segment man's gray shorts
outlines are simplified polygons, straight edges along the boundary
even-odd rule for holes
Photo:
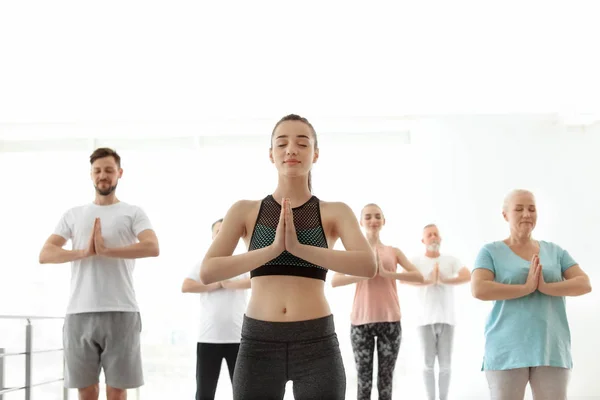
[[[99,383],[100,370],[103,369],[107,385],[114,388],[123,389],[137,388],[143,385],[143,377],[140,342],[141,318],[139,312],[97,312],[93,313],[67,314],[63,329],[63,342],[65,358],[65,388],[84,388]]]

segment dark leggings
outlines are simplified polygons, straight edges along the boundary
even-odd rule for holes
[[[351,326],[351,339],[357,371],[358,384],[357,393],[357,400],[367,400],[371,399],[373,368],[373,356],[375,344],[375,339],[377,336],[377,347],[378,369],[377,387],[380,400],[391,400],[392,396],[393,380],[393,376],[401,341],[401,325],[399,321],[395,322],[372,323],[361,325]]]
[[[292,322],[266,322],[244,317],[241,343],[233,380],[233,400],[283,400],[287,381],[293,381],[293,393],[296,400],[345,400],[346,379],[344,367],[334,326],[333,315],[317,319]]]
[[[214,400],[218,381],[221,370],[221,366],[223,357],[226,361],[231,380],[233,381],[233,376],[239,347],[239,343],[197,343],[197,364],[196,373],[197,385],[196,400]]]

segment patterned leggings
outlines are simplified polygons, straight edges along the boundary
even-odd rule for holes
[[[371,399],[373,369],[373,358],[375,343],[375,337],[377,337],[377,347],[378,369],[377,387],[379,395],[379,400],[392,400],[393,375],[401,342],[401,322],[393,322],[373,323],[351,326],[351,339],[357,371],[358,385],[357,400],[367,400]]]

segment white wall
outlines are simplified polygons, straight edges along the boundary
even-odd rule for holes
[[[373,7],[335,2],[303,2],[302,7],[278,1],[261,1],[261,8],[250,2],[235,2],[235,13],[230,2],[179,1],[167,6],[160,2],[118,2],[118,12],[111,1],[100,6],[71,1],[0,2],[0,37],[15,38],[0,42],[0,53],[5,61],[0,64],[0,122],[122,121],[168,121],[197,119],[198,115],[235,116],[276,116],[292,107],[303,113],[333,115],[454,112],[580,110],[597,110],[599,83],[596,75],[600,65],[594,51],[599,29],[593,2],[504,2],[493,5],[471,0],[456,2],[384,2]]]
[[[419,241],[421,227],[430,221],[439,224],[444,238],[444,250],[461,258],[469,266],[483,243],[502,238],[508,233],[500,212],[504,193],[515,187],[531,188],[538,196],[540,218],[535,236],[556,242],[569,250],[596,284],[598,280],[592,250],[600,220],[600,192],[595,186],[595,175],[600,163],[593,152],[600,147],[600,129],[568,130],[550,116],[430,117],[409,121],[411,146],[383,134],[348,138],[320,135],[321,158],[312,171],[316,195],[325,200],[345,200],[357,213],[366,202],[379,202],[387,216],[384,242],[400,247],[410,256],[422,251]],[[136,276],[137,295],[143,311],[145,356],[148,382],[142,393],[145,400],[164,394],[190,396],[194,386],[195,297],[179,294],[182,280],[193,263],[201,257],[210,240],[210,222],[222,216],[230,204],[240,198],[260,198],[274,189],[275,172],[267,157],[269,139],[266,133],[264,140],[208,141],[201,148],[137,151],[129,148],[121,151],[125,173],[118,190],[122,200],[142,205],[153,221],[161,243],[161,258],[139,261]],[[88,150],[66,152],[0,153],[3,194],[0,200],[0,243],[5,244],[0,255],[0,314],[13,313],[63,314],[68,294],[69,266],[37,266],[38,250],[65,208],[91,200],[94,196],[88,176]],[[455,347],[454,399],[487,399],[487,388],[481,365],[484,320],[490,305],[471,298],[467,285],[456,289],[460,319]],[[599,354],[594,335],[600,325],[598,293],[568,300],[575,368],[570,388],[571,398],[600,395],[600,385],[593,374]],[[413,289],[400,285],[404,333],[395,381],[398,397],[419,398],[421,392],[419,347],[414,332]],[[348,399],[355,395],[355,374],[348,334],[352,288],[326,289],[334,311],[348,378]],[[44,342],[60,344],[60,332],[45,332]],[[228,384],[224,374],[218,391],[228,399]],[[9,342],[3,331],[0,343]],[[111,145],[109,137],[102,143]]]

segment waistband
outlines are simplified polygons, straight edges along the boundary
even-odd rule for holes
[[[288,322],[276,322],[257,320],[244,315],[242,330],[242,339],[276,342],[294,342],[321,338],[335,334],[334,319],[332,315],[316,319]]]

